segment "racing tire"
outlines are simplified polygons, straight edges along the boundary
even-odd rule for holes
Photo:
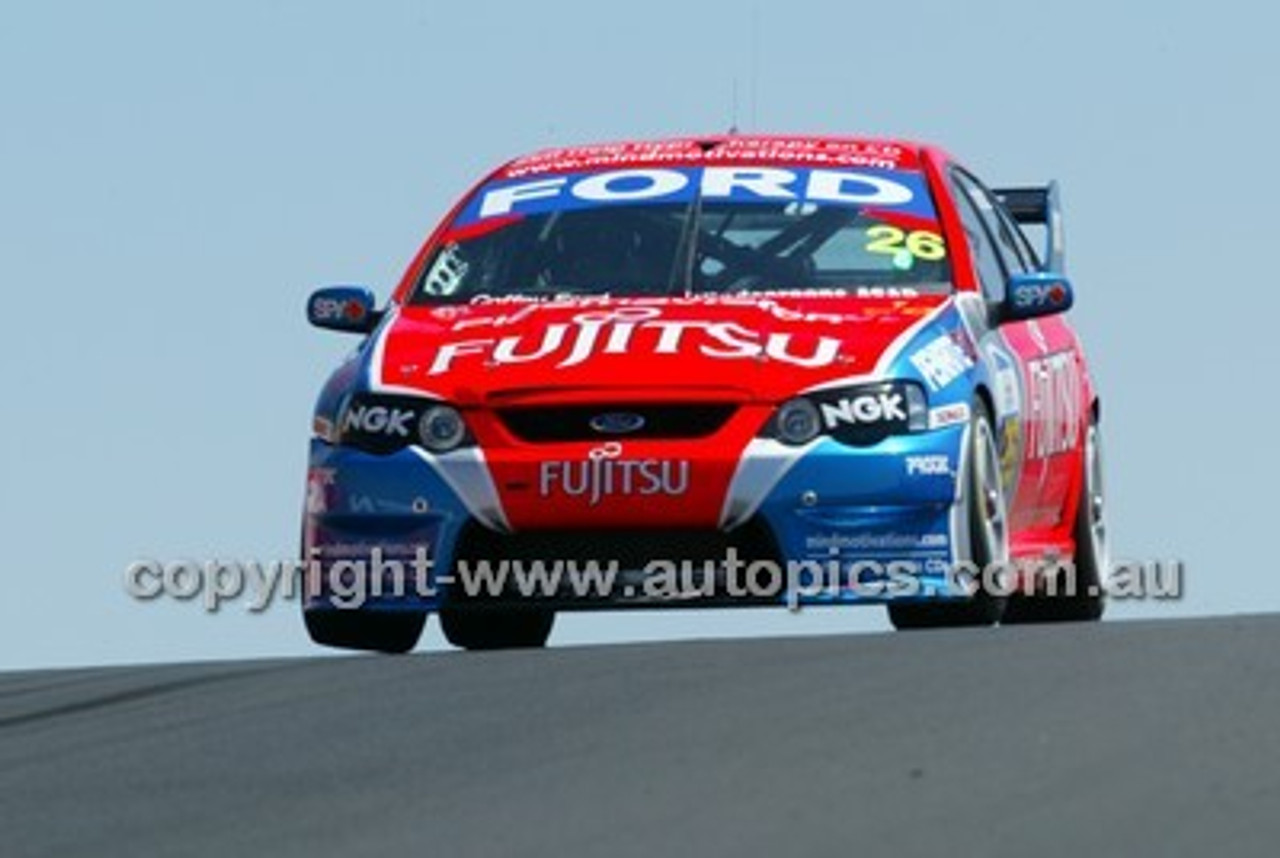
[[[973,405],[966,459],[962,471],[966,478],[965,494],[970,541],[970,561],[981,571],[995,563],[1008,563],[1007,505],[1001,478],[1000,459],[990,415],[985,403],[979,399]],[[1000,621],[1008,599],[979,588],[971,598],[902,602],[890,602],[887,609],[890,621],[896,630],[991,626]]]
[[[326,646],[391,654],[406,654],[415,647],[421,635],[426,619],[426,613],[413,611],[379,612],[336,609],[304,610],[304,621],[308,632],[314,642]]]
[[[1075,547],[1073,559],[1074,581],[1070,580],[1068,572],[1058,576],[1057,584],[1059,591],[1054,594],[1043,592],[1016,595],[1011,599],[1004,623],[1019,624],[1099,621],[1105,610],[1105,582],[1109,561],[1101,437],[1097,420],[1091,420],[1087,428],[1082,466],[1083,472],[1080,497],[1077,503],[1073,532]]]
[[[544,647],[554,624],[555,611],[535,609],[487,609],[473,610],[444,608],[440,613],[441,630],[450,644],[466,650],[496,650]]]

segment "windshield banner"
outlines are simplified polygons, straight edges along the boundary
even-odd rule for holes
[[[497,181],[485,185],[470,199],[455,223],[455,229],[488,220],[617,205],[690,203],[699,192],[705,202],[814,205],[885,209],[928,220],[936,218],[924,178],[919,172],[899,170],[711,166],[638,168],[555,175]]]

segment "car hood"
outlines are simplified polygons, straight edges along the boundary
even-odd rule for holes
[[[542,301],[520,300],[464,305],[393,308],[372,340],[369,356],[369,385],[374,389],[433,396],[467,406],[495,405],[547,396],[592,398],[593,391],[627,391],[636,396],[716,395],[748,401],[779,401],[812,386],[882,370],[892,345],[902,345],[919,326],[949,301],[946,295],[832,295],[704,295],[685,298],[579,298]]]

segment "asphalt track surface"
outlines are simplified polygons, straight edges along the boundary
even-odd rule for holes
[[[1052,627],[588,647],[485,654],[452,652],[0,674],[0,855],[426,855],[430,856],[879,855],[1276,855],[1280,836],[1280,616]]]

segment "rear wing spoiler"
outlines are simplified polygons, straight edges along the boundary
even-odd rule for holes
[[[1060,274],[1065,273],[1063,224],[1058,186],[1056,182],[1051,182],[1042,187],[1028,187],[997,189],[993,191],[1018,224],[1043,225],[1046,231],[1046,246],[1042,266],[1043,270]]]

